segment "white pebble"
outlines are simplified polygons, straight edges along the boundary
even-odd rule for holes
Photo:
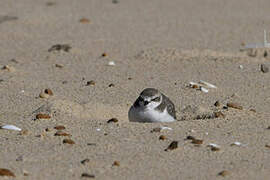
[[[113,61],[109,61],[108,65],[111,66],[115,66],[115,62]]]
[[[203,87],[200,87],[200,90],[205,93],[208,93],[209,91],[209,90]]]

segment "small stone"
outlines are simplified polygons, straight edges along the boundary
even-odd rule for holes
[[[254,109],[250,109],[250,111],[256,113],[256,110]]]
[[[0,168],[0,176],[6,176],[15,177],[15,174],[9,170],[8,169]]]
[[[49,98],[50,96],[50,95],[43,92],[42,91],[39,95],[40,98]]]
[[[90,178],[95,178],[95,175],[86,173],[82,173],[81,177]]]
[[[221,112],[214,112],[214,117],[217,118],[225,118],[225,115]]]
[[[112,83],[108,85],[108,87],[112,87],[116,86]]]
[[[71,46],[67,44],[55,44],[57,45],[53,45],[48,51],[48,52],[61,51],[69,52],[69,51],[71,48]]]
[[[270,148],[270,145],[268,144],[265,145],[266,148]]]
[[[211,151],[220,151],[220,149],[221,148],[217,147],[212,146],[211,149]]]
[[[119,121],[118,120],[117,118],[113,118],[109,120],[108,119],[107,123],[113,123],[111,122],[115,123]]]
[[[10,72],[14,72],[15,70],[15,68],[11,66],[7,65],[5,65],[5,67],[4,65],[2,69],[5,70],[6,70]]]
[[[66,129],[65,126],[59,125],[57,126],[55,126],[54,129],[58,130],[62,130]]]
[[[264,74],[265,73],[269,72],[269,68],[264,64],[261,64],[261,70]]]
[[[270,126],[268,126],[267,129],[270,130]]]
[[[50,132],[52,130],[50,128],[46,128],[45,130],[46,132]]]
[[[197,89],[199,88],[199,86],[195,84],[191,86],[192,88]]]
[[[243,110],[243,107],[237,103],[229,102],[228,104],[227,102],[227,107],[233,108],[241,110]]]
[[[220,172],[219,171],[218,175],[224,177],[230,174],[229,173],[227,170],[224,170]]]
[[[120,162],[118,161],[114,161],[113,166],[120,166]]]
[[[131,76],[130,78],[129,76],[128,80],[132,80]]]
[[[162,129],[159,127],[157,127],[155,128],[150,131],[151,133],[156,132],[161,132]]]
[[[172,141],[170,145],[165,149],[165,151],[177,149],[178,147],[178,141]]]
[[[90,20],[86,18],[82,18],[78,21],[83,24],[87,24],[90,23]]]
[[[83,160],[82,159],[81,164],[85,165],[85,164],[90,162],[90,160],[88,158]]]
[[[107,57],[108,56],[107,53],[102,53],[101,57],[102,56],[103,57]]]
[[[265,50],[263,56],[266,58],[268,55],[267,50]]]
[[[60,130],[59,130],[53,135],[56,136],[71,136],[71,135],[67,133]]]
[[[36,117],[36,119],[49,119],[52,117],[48,114],[37,114]]]
[[[75,142],[73,140],[69,139],[64,139],[63,142],[65,144],[75,144]]]
[[[196,145],[203,144],[203,140],[198,139],[194,139],[190,142],[193,144],[198,144]]]
[[[115,4],[119,3],[119,1],[117,0],[112,0],[112,3]]]
[[[213,104],[217,107],[219,107],[221,105],[219,101],[217,101]]]
[[[45,89],[44,92],[45,93],[51,96],[53,95],[53,93],[51,89]]]
[[[162,135],[159,137],[159,140],[166,140],[167,139],[166,136]]]
[[[93,86],[97,83],[95,81],[91,80],[89,81],[87,81],[86,86]]]

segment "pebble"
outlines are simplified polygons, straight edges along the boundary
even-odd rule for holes
[[[162,135],[160,135],[159,140],[166,140],[167,139],[166,136]]]
[[[24,129],[25,130],[21,130],[19,134],[20,135],[28,135],[29,133],[29,131]]]
[[[120,162],[118,161],[114,161],[113,166],[120,166]]]
[[[87,24],[90,23],[90,20],[86,18],[82,18],[78,21],[83,24]]]
[[[95,178],[95,175],[86,173],[82,173],[81,177],[90,178]]]
[[[60,51],[63,50],[61,51],[69,52],[69,51],[71,48],[71,46],[67,44],[55,44],[57,45],[53,45],[48,51],[49,52]]]
[[[40,98],[49,98],[50,96],[50,95],[43,92],[42,91],[39,95]]]
[[[115,123],[119,121],[118,120],[117,118],[113,118],[109,120],[108,119],[107,123],[113,123],[111,122]]]
[[[15,177],[15,174],[11,171],[7,169],[1,168],[0,169],[0,176],[6,176]]]
[[[198,144],[196,145],[200,144],[203,144],[203,140],[198,139],[194,139],[190,142],[193,144]]]
[[[170,145],[165,149],[165,151],[177,149],[178,147],[178,141],[172,141]]]
[[[114,87],[116,85],[112,83],[107,86],[109,87]]]
[[[211,149],[211,151],[220,151],[220,149],[221,148],[217,147],[212,146]]]
[[[103,57],[107,57],[108,56],[107,53],[102,53],[101,57],[102,56]]]
[[[37,114],[36,117],[36,119],[49,119],[52,117],[48,114]]]
[[[264,64],[261,64],[261,71],[264,73],[268,73],[269,72],[269,68]]]
[[[221,105],[219,101],[217,101],[213,104],[217,107],[219,107]]]
[[[227,102],[227,107],[228,107],[236,109],[243,110],[243,107],[237,103],[229,102],[228,104]]]
[[[54,129],[58,130],[62,130],[66,129],[65,126],[59,125],[57,126],[55,126]]]
[[[225,118],[225,114],[224,114],[221,112],[214,112],[214,117],[219,118]]]
[[[63,68],[64,66],[60,64],[55,64],[55,67],[59,68]]]
[[[44,92],[45,93],[51,96],[53,95],[53,93],[51,89],[45,89]]]
[[[196,139],[196,138],[192,136],[188,136],[187,135],[186,140],[192,140]]]
[[[270,149],[270,145],[266,144],[265,147]]]
[[[75,142],[73,140],[69,139],[64,139],[63,142],[65,144],[75,144]]]

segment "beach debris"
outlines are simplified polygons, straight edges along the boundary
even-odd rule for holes
[[[224,170],[220,172],[219,171],[218,175],[224,177],[228,175],[229,175],[229,171],[225,170]]]
[[[209,90],[203,87],[200,87],[200,90],[205,93],[208,93],[209,91]]]
[[[42,91],[39,95],[40,98],[49,98],[51,96],[47,94],[43,92]]]
[[[189,82],[189,86],[195,89],[198,89],[200,86],[200,84],[193,82]]]
[[[270,145],[268,144],[266,144],[265,147],[270,149]]]
[[[172,128],[164,126],[160,127],[157,127],[151,130],[151,133],[156,132],[161,132],[165,130],[172,130]]]
[[[6,65],[1,68],[4,70],[6,70],[10,72],[14,72],[15,70],[16,69],[12,66]]]
[[[83,24],[87,24],[90,23],[90,20],[86,18],[82,18],[78,21]]]
[[[81,177],[86,178],[95,178],[95,175],[94,174],[82,173]]]
[[[53,135],[56,136],[71,136],[71,134],[69,134],[60,130],[59,130]]]
[[[93,86],[97,83],[93,80],[89,80],[91,81],[87,81],[86,86]]]
[[[197,139],[195,137],[188,135],[190,136],[187,136],[185,140],[192,140]]]
[[[10,125],[4,125],[0,127],[0,129],[13,130],[17,131],[21,131],[23,129],[16,127],[18,126]]]
[[[90,158],[89,160],[88,158],[83,160],[82,159],[81,164],[85,165],[85,164],[90,162]]]
[[[36,119],[49,119],[52,117],[48,114],[42,114],[40,113],[36,115]]]
[[[268,73],[269,72],[269,68],[264,64],[261,64],[261,71],[264,73]]]
[[[216,144],[212,143],[209,143],[208,147],[212,148],[211,149],[211,151],[219,151],[220,150],[220,146]]]
[[[108,120],[107,123],[117,123],[118,121],[118,119],[116,118],[112,118]]]
[[[243,65],[239,65],[239,68],[242,69],[244,68]]]
[[[210,88],[218,88],[216,86],[208,82],[201,80],[200,79],[199,83],[205,85]]]
[[[113,166],[120,166],[120,162],[118,161],[114,161],[113,164]]]
[[[178,147],[178,141],[172,141],[169,146],[165,149],[165,151],[177,149]]]
[[[67,44],[55,44],[57,45],[53,45],[48,51],[49,52],[62,51],[69,52],[71,48],[71,46]]]
[[[15,174],[11,171],[8,169],[0,168],[0,176],[6,176],[15,177]]]
[[[63,142],[63,144],[75,144],[75,142],[73,140],[69,139],[64,139]]]
[[[62,130],[66,129],[65,126],[61,125],[57,125],[59,126],[55,126],[54,129],[58,130]]]
[[[115,62],[113,61],[109,61],[108,64],[110,66],[115,66]]]
[[[99,128],[97,128],[96,131],[101,131],[101,129]]]
[[[166,140],[168,138],[166,137],[167,136],[161,135],[159,136],[159,140]]]
[[[245,145],[240,142],[236,141],[237,142],[234,142],[230,145],[233,146],[247,146]]]
[[[194,138],[196,139],[192,139],[191,143],[194,144],[198,145],[203,144],[203,140],[198,139]]]
[[[228,102],[230,103],[227,103],[227,107],[228,107],[236,109],[243,110],[243,107],[237,103],[232,102]]]

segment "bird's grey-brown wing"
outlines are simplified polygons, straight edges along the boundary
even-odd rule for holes
[[[174,107],[174,105],[168,97],[163,94],[162,95],[163,99],[162,103],[157,107],[160,108],[163,110],[166,108],[167,105],[167,110],[170,115],[176,119],[175,105]]]

